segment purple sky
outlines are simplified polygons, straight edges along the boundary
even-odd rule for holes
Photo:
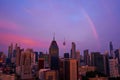
[[[119,48],[120,48],[120,36],[119,38],[120,32],[120,0],[0,0],[0,51],[2,51],[6,52],[7,50],[8,44],[9,46],[11,42],[15,44],[16,43],[18,43],[21,47],[26,48],[33,48],[34,50],[41,51],[48,51],[48,49],[53,38],[53,33],[55,33],[56,40],[59,46],[61,55],[63,52],[63,46],[62,44],[64,40],[65,37],[66,41],[66,44],[67,52],[70,52],[71,44],[72,41],[76,43],[77,49],[78,50],[82,53],[84,49],[88,49],[91,51],[97,51],[104,52],[104,51],[109,49],[109,42],[112,41],[114,46],[114,49]]]

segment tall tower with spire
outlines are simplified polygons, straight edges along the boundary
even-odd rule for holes
[[[54,34],[53,41],[52,40],[51,44],[49,48],[49,52],[50,56],[60,57],[59,56],[59,48],[56,41],[55,40],[55,36]]]
[[[55,61],[58,61],[59,55],[59,48],[56,41],[55,40],[55,36],[54,34],[53,40],[50,45],[49,50],[49,64],[51,68],[56,69],[56,66],[59,66],[57,64],[59,63]],[[57,65],[54,65],[55,64]]]

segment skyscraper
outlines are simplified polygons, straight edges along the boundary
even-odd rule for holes
[[[56,41],[55,42],[55,38],[53,38],[53,42],[52,40],[51,44],[49,48],[49,52],[50,56],[54,56],[59,57],[59,48]]]
[[[55,42],[55,37],[54,37],[52,42],[51,43],[50,47],[49,48],[49,64],[52,69],[54,68],[57,69],[56,67],[58,66],[59,62],[54,61],[56,60],[59,61],[59,48],[56,41]],[[51,63],[52,63],[52,64],[51,65]],[[55,63],[57,64],[54,64]]]
[[[91,60],[92,66],[95,66],[98,72],[104,73],[104,60],[103,55],[100,54],[100,52],[92,52],[91,55]]]
[[[13,53],[13,45],[12,42],[10,46],[8,46],[8,58],[11,60]]]
[[[90,59],[89,50],[87,49],[88,50],[84,50],[84,59],[85,65],[90,65]]]
[[[76,46],[74,42],[72,42],[72,46],[71,53],[71,58],[76,58]]]
[[[114,58],[113,46],[112,42],[111,41],[109,47],[110,45],[110,57]]]
[[[75,59],[66,58],[64,59],[60,59],[60,80],[77,80],[78,76],[77,71],[78,71],[77,67],[78,69],[77,65],[78,67],[77,60]]]

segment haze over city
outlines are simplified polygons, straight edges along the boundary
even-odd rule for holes
[[[41,51],[48,51],[50,43],[53,39],[53,35],[55,32],[55,37],[60,49],[60,56],[63,52],[63,45],[64,39],[65,37],[67,52],[70,52],[71,44],[71,42],[75,42],[78,50],[82,51],[81,52],[85,49],[89,49],[91,51],[97,51],[104,52],[105,50],[109,50],[109,42],[112,41],[115,49],[120,47],[120,36],[119,38],[120,30],[120,15],[119,17],[120,11],[120,4],[119,6],[120,1],[118,0],[94,0],[90,1],[82,0],[74,0],[76,1],[70,0],[53,0],[49,1],[41,0],[33,0],[35,1],[29,0],[0,0],[0,50],[5,51],[3,52],[7,53],[8,46],[12,43],[18,43],[21,47],[26,48],[33,48],[34,50]]]

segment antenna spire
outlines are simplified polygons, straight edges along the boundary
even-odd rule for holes
[[[55,40],[55,31],[53,35],[53,40]]]

